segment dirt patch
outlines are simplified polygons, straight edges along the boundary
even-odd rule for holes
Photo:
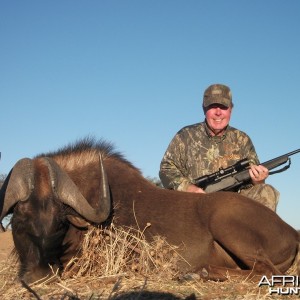
[[[0,234],[0,260],[1,262],[7,260],[12,251],[14,247],[14,244],[12,236],[12,232],[9,230],[10,231],[2,232]]]

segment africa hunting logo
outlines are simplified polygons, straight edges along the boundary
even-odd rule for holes
[[[264,274],[261,279],[258,285],[258,287],[267,286],[269,287],[269,294],[271,295],[275,294],[280,295],[299,295],[300,291],[299,283],[300,281],[299,276],[283,275],[274,275],[269,279]]]

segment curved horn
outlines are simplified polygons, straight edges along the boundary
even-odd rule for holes
[[[50,171],[50,175],[54,192],[56,192],[59,199],[64,203],[68,205],[74,209],[78,213],[82,216],[89,221],[96,223],[101,223],[105,221],[108,217],[110,213],[111,205],[110,195],[108,183],[106,174],[104,169],[101,155],[99,156],[100,163],[101,181],[102,195],[100,192],[99,201],[99,208],[93,208],[81,193],[80,191],[73,181],[65,171],[61,169],[57,163],[53,159],[49,158],[44,158],[48,165]]]
[[[0,222],[8,213],[11,208],[19,201],[23,201],[27,200],[31,193],[34,187],[34,169],[33,164],[31,159],[27,158],[23,158],[17,162],[7,177],[1,188],[0,195],[0,212],[1,210]]]

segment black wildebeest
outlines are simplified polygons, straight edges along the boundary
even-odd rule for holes
[[[115,224],[143,228],[150,224],[145,233],[147,240],[156,235],[164,236],[170,244],[179,245],[180,253],[186,260],[179,265],[180,271],[197,273],[208,279],[225,279],[226,275],[273,274],[282,274],[292,265],[298,252],[298,233],[271,210],[255,202],[236,193],[222,192],[207,194],[196,194],[162,189],[155,186],[141,175],[140,171],[126,160],[107,143],[87,138],[52,153],[42,154],[32,159],[23,159],[17,162],[3,184],[0,195],[0,222],[7,213],[13,212],[12,221],[12,232],[15,245],[21,264],[19,275],[23,281],[33,282],[50,272],[48,265],[55,265],[61,269],[79,247],[82,236],[80,227],[85,227],[87,222],[94,224],[109,223],[113,217]]]

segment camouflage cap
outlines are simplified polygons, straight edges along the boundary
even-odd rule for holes
[[[232,107],[232,95],[229,87],[226,86],[221,84],[213,84],[206,89],[204,93],[203,102],[203,107],[205,108],[213,104],[221,104],[227,107]]]

